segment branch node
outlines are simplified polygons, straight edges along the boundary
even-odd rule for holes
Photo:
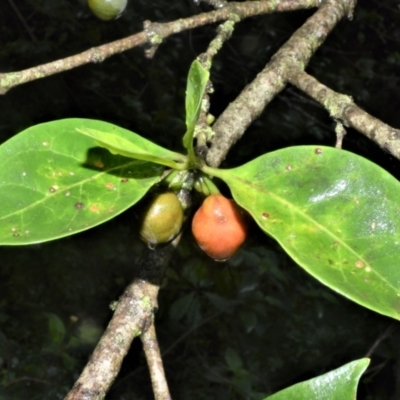
[[[93,63],[99,63],[103,62],[106,58],[104,54],[96,48],[93,48],[91,53],[90,56],[90,61]]]
[[[343,138],[347,133],[343,125],[340,121],[336,121],[335,134],[336,132],[336,142],[335,146],[336,148],[341,149],[342,147]]]
[[[153,23],[149,20],[145,20],[143,24],[145,34],[148,40],[150,47],[145,50],[145,56],[148,58],[152,58],[157,50],[159,46],[163,41],[162,24],[158,23]]]

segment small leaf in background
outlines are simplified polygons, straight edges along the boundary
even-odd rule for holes
[[[225,359],[226,363],[231,371],[235,371],[240,369],[244,366],[243,365],[242,361],[238,353],[233,349],[229,347],[229,348],[226,349],[225,354]]]
[[[257,314],[251,311],[241,311],[239,315],[241,320],[243,324],[246,329],[246,333],[248,333],[252,332],[255,328],[257,324]]]
[[[97,343],[103,334],[103,330],[102,326],[97,323],[93,320],[88,318],[80,322],[79,328],[77,334],[78,339],[80,344],[85,344],[93,346]]]
[[[400,183],[384,170],[366,159],[349,152],[328,147],[302,146],[283,149],[262,156],[240,167],[229,170],[218,170],[206,167],[204,171],[223,179],[229,186],[236,201],[251,214],[260,227],[278,241],[284,249],[299,265],[324,284],[352,300],[376,312],[398,319],[400,315]]]
[[[209,72],[203,67],[199,61],[195,60],[192,64],[188,75],[185,104],[186,108],[186,122],[187,130],[183,139],[183,146],[189,151],[189,155],[193,156],[193,141],[194,129],[200,114],[201,104],[205,91],[206,86],[209,79]]]
[[[176,153],[157,145],[135,133],[120,127],[101,121],[86,120],[82,118],[80,127],[76,118],[78,132],[95,140],[98,145],[107,149],[112,153],[139,160],[152,162],[178,169],[184,169],[186,166],[186,156]],[[93,123],[99,127],[94,129],[88,126]]]
[[[296,384],[264,399],[267,400],[320,400],[324,399],[328,400],[354,400],[356,397],[358,383],[362,374],[368,367],[370,360],[365,358],[351,362],[337,369],[325,374],[307,381]]]
[[[42,242],[67,236],[93,227],[111,219],[139,201],[152,186],[159,181],[164,169],[154,164],[113,155],[108,151],[97,146],[94,140],[78,133],[75,128],[85,126],[91,129],[104,129],[104,122],[91,120],[67,119],[37,125],[21,132],[0,146],[0,157],[2,164],[0,171],[0,244],[19,245]]]
[[[170,318],[177,321],[182,319],[190,312],[192,305],[195,301],[195,295],[194,293],[190,293],[178,298],[170,307],[169,314]]]
[[[223,312],[228,312],[233,309],[235,303],[232,299],[228,299],[216,293],[210,292],[205,292],[205,296],[209,299],[210,302],[218,311]]]
[[[48,328],[52,341],[56,344],[60,344],[63,340],[65,336],[66,332],[65,326],[62,320],[56,315],[52,313],[45,313],[45,315],[48,319]]]

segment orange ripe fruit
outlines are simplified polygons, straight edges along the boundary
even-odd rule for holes
[[[246,217],[238,205],[232,200],[226,198],[220,194],[214,194],[207,197],[201,206],[196,212],[192,221],[192,232],[200,248],[211,257],[218,261],[225,261],[233,256],[246,239],[247,233],[247,222]]]

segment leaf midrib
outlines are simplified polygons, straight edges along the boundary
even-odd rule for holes
[[[75,187],[78,187],[82,185],[91,180],[98,179],[102,175],[109,173],[116,170],[126,168],[137,163],[137,160],[133,160],[133,161],[111,168],[102,171],[97,174],[91,176],[78,182],[65,187],[57,192],[58,193],[54,195],[60,195],[66,191],[70,190]],[[17,211],[15,211],[4,216],[0,217],[0,221],[8,218],[13,216],[17,216],[22,213],[36,206],[41,203],[43,203],[47,200],[53,198],[49,196],[50,197],[45,197]],[[62,154],[65,158],[65,154],[59,153]],[[27,186],[19,185],[25,187]],[[42,194],[45,195],[45,193]],[[72,158],[74,157],[69,157]]]

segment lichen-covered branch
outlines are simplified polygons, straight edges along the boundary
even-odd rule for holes
[[[209,93],[213,92],[212,80],[209,80],[206,91],[203,97],[200,115],[196,124],[195,132],[196,144],[196,153],[203,161],[205,158],[208,150],[207,143],[213,135],[213,131],[210,127],[210,117],[209,113],[210,103]],[[205,69],[209,71],[211,70],[213,60],[220,50],[225,42],[230,39],[234,30],[235,26],[240,20],[236,14],[231,14],[228,20],[221,24],[217,29],[217,35],[210,43],[206,51],[198,56],[197,58]],[[211,120],[213,121],[215,117],[211,116]]]
[[[114,315],[101,339],[79,378],[66,398],[66,400],[99,400],[104,398],[111,385],[118,373],[123,360],[129,349],[133,338],[139,335],[153,316],[154,303],[154,298],[156,287],[152,288],[147,282],[139,280],[130,285],[120,299]]]
[[[222,9],[167,23],[155,23],[145,22],[145,30],[132,36],[90,49],[79,54],[34,67],[21,71],[6,73],[0,73],[0,95],[5,93],[11,88],[28,82],[46,77],[90,63],[98,63],[103,61],[111,56],[141,45],[158,46],[164,39],[173,34],[205,25],[228,19],[231,13],[237,14],[240,18],[244,18],[274,12],[290,11],[312,7],[318,5],[318,0],[278,0],[274,2],[267,2],[253,1],[245,3],[230,2]]]
[[[168,245],[154,250],[146,251],[138,268],[140,272],[138,277],[125,291],[116,305],[112,319],[82,373],[64,400],[100,400],[104,398],[120,369],[123,360],[129,350],[132,340],[146,331],[151,327],[157,305],[157,298],[160,284],[166,267],[179,240],[178,238]]]
[[[344,126],[350,127],[355,129],[369,138],[398,159],[400,159],[400,130],[393,128],[367,113],[356,105],[351,97],[336,92],[321,83],[316,79],[303,71],[299,71],[290,78],[290,82],[322,105],[330,114],[332,118],[342,122]]]
[[[156,400],[171,400],[171,399],[164,371],[162,359],[156,335],[154,321],[152,321],[151,325],[142,333],[141,338],[147,362],[150,372],[154,396]]]
[[[215,133],[211,148],[207,156],[207,163],[214,167],[218,166],[225,158],[231,146],[239,140],[249,126],[261,113],[273,98],[285,87],[291,76],[299,69],[304,70],[313,54],[321,45],[340,20],[349,15],[354,7],[354,0],[328,0],[323,3],[318,11],[304,23],[280,49],[264,69],[257,76],[225,110],[217,120],[213,126]]]

